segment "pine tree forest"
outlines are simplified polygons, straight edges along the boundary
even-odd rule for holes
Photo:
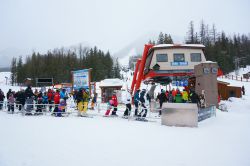
[[[66,83],[71,82],[71,71],[86,69],[92,68],[91,77],[93,81],[99,81],[106,78],[120,78],[120,66],[117,59],[115,59],[111,56],[109,52],[104,53],[104,52],[96,47],[92,48],[85,48],[80,45],[78,48],[70,49],[60,48],[62,49],[54,49],[53,51],[49,51],[45,54],[41,54],[38,52],[33,52],[32,55],[27,57],[24,64],[21,55],[18,59],[14,58],[12,59],[11,70],[12,75],[11,76],[12,84],[22,84],[26,78],[31,78],[34,86],[35,82],[35,78],[53,78],[54,83]]]

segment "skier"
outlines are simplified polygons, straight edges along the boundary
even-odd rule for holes
[[[64,99],[60,99],[60,102],[58,108],[58,113],[56,113],[57,118],[58,117],[61,117],[63,112],[64,113],[65,113],[66,101]]]
[[[48,99],[48,104],[50,104],[49,109],[50,113],[52,111],[52,107],[51,104],[53,104],[53,93],[51,89],[48,89],[48,95],[47,93]]]
[[[113,102],[113,100],[109,100],[109,102],[107,104],[107,108],[106,112],[104,116],[109,116],[110,112],[112,108]]]
[[[94,110],[94,108],[97,98],[97,93],[94,93],[94,96],[92,98],[91,105],[91,109]]]
[[[31,111],[33,108],[33,99],[34,95],[32,90],[30,86],[28,86],[25,91],[24,94],[25,92],[25,98],[26,100],[25,101],[27,105],[26,110],[27,114],[26,112],[26,115],[31,115]]]
[[[113,110],[111,115],[114,116],[119,116],[116,114],[117,110],[118,102],[117,97],[115,92],[114,91],[112,96],[113,104]]]
[[[146,89],[143,89],[141,93],[140,94],[140,101],[142,108],[142,109],[138,116],[141,117],[145,118],[147,114],[146,101]],[[141,114],[144,113],[143,115]]]
[[[86,114],[88,109],[88,108],[89,94],[87,90],[85,89],[83,89],[83,110],[84,114]]]
[[[4,103],[5,96],[2,90],[0,88],[0,110],[2,110],[3,106],[3,101]]]
[[[54,97],[54,102],[55,106],[53,115],[56,115],[58,112],[58,106],[60,102],[60,97],[59,90],[57,89],[55,94]]]
[[[12,90],[10,88],[9,91],[8,91],[6,96],[7,98],[7,106],[9,111],[10,107],[9,109],[10,106],[8,102],[9,96],[12,92]]]
[[[39,115],[42,114],[42,104],[41,106],[43,98],[42,97],[42,92],[40,92],[37,97],[37,109],[35,115]]]
[[[126,92],[125,96],[123,97],[125,97],[124,102],[125,106],[126,104],[126,109],[123,116],[126,117],[130,116],[131,110],[131,102],[132,100],[129,88]]]
[[[10,110],[13,115],[14,111],[14,106],[15,100],[13,92],[12,91],[9,95],[8,102],[8,112],[10,112]]]
[[[166,93],[165,95],[165,90],[161,89],[161,92],[157,97],[159,101],[160,106],[159,115],[160,116],[161,115],[161,111],[163,103],[164,102],[168,101],[167,100]]]
[[[19,106],[19,111],[20,111],[24,108],[25,102],[25,94],[23,89],[21,89],[17,94],[17,99]]]
[[[134,99],[135,111],[135,115],[133,116],[138,116],[138,110],[140,99],[139,92],[140,94],[140,89],[137,89],[136,93],[134,95]]]
[[[81,116],[81,114],[83,111],[83,90],[84,89],[80,88],[76,95],[76,99],[78,111],[78,116]]]

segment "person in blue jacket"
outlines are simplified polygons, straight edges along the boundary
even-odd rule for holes
[[[134,99],[135,111],[135,115],[133,116],[138,116],[138,110],[140,98],[139,93],[140,93],[140,89],[137,89],[136,93],[134,95]]]

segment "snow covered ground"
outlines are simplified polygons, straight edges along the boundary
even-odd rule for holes
[[[146,122],[130,121],[120,118],[106,118],[99,116],[92,118],[81,118],[73,116],[63,118],[59,118],[48,116],[42,116],[30,117],[17,114],[12,115],[0,110],[0,166],[53,166],[57,165],[64,166],[72,165],[76,166],[85,165],[101,166],[105,165],[114,166],[150,166],[154,165],[159,166],[164,166],[168,165],[175,166],[220,166],[224,165],[231,166],[250,166],[250,155],[250,83],[244,83],[246,90],[246,95],[241,99],[232,98],[226,102],[229,112],[225,112],[217,111],[217,116],[199,123],[199,128],[189,128],[161,126],[160,121],[152,122]],[[0,88],[5,91],[10,88],[15,89],[19,87],[12,87],[1,84]],[[240,85],[243,83],[230,80],[226,80],[231,83]]]

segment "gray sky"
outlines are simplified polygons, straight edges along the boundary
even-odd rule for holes
[[[202,18],[207,23],[212,25],[214,22],[218,30],[223,30],[227,33],[244,33],[248,34],[250,31],[250,0],[170,0],[0,0],[0,51],[9,48],[16,48],[20,50],[32,52],[32,50],[43,51],[57,47],[74,45],[84,41],[91,45],[95,45],[104,50],[109,50],[113,53],[121,49],[138,38],[152,32],[160,32],[160,31],[184,38],[186,34],[189,22],[193,20],[196,26],[196,30],[198,30],[198,26]]]

